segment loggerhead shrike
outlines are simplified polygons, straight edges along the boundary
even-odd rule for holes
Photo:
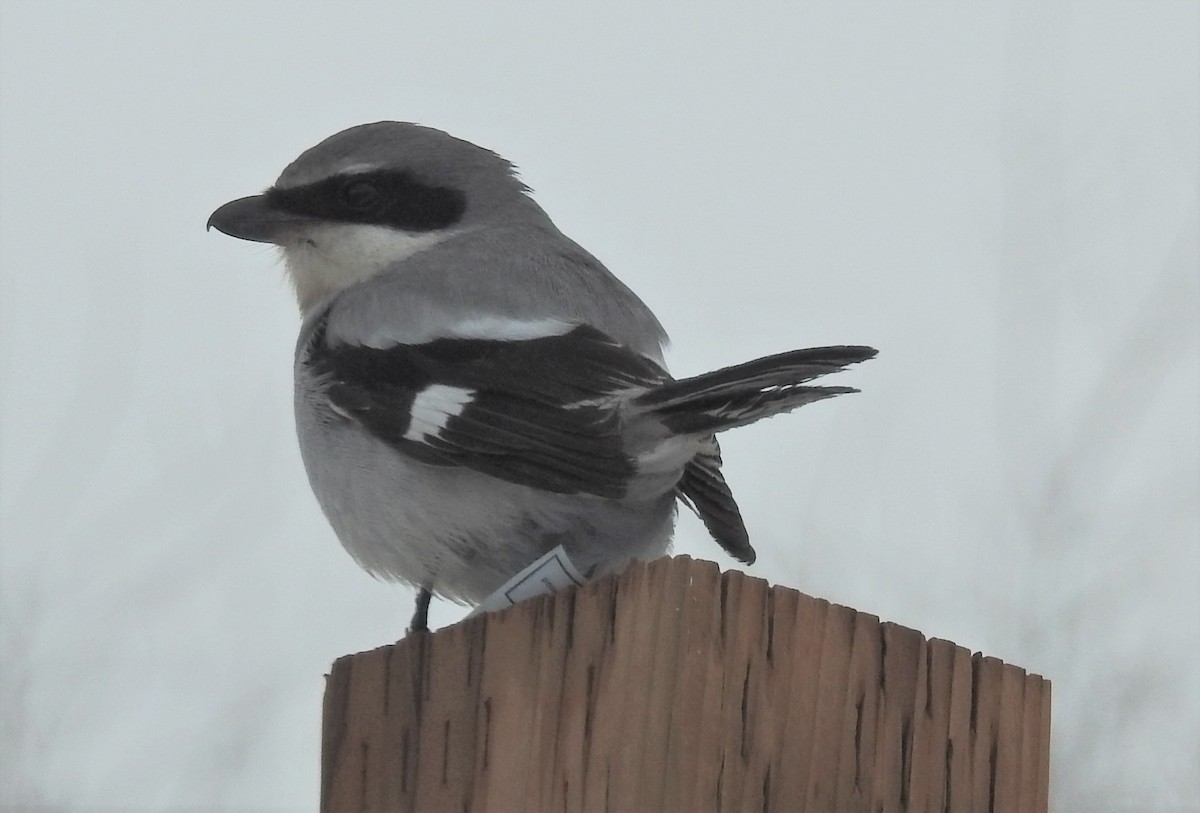
[[[735,559],[748,564],[756,558],[737,506],[724,478],[715,433],[856,389],[805,383],[876,355],[868,346],[835,346],[791,351],[676,381],[663,363],[664,329],[645,304],[591,255],[557,229],[505,158],[438,130],[409,123],[379,122],[343,130],[300,155],[265,193],[228,202],[213,213],[207,224],[232,237],[278,245],[297,295],[303,319],[295,354],[295,411],[300,448],[314,494],[344,547],[369,573],[419,588],[411,630],[425,630],[430,594],[476,604],[539,556],[560,545],[582,572],[594,575],[667,553],[679,500],[696,512],[718,543]]]

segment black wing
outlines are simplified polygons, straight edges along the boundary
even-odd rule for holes
[[[622,497],[636,467],[623,448],[619,411],[608,396],[617,391],[645,387],[669,378],[659,365],[618,344],[598,330],[581,324],[564,334],[522,340],[440,339],[417,345],[397,345],[382,349],[346,344],[328,345],[322,323],[307,346],[303,363],[323,381],[333,411],[357,423],[396,450],[430,465],[461,466],[507,481],[557,493],[584,493],[613,498]]]

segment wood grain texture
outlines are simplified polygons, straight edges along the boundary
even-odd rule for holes
[[[631,566],[622,574],[375,650],[338,659],[325,687],[321,808],[326,813],[381,811],[806,811],[930,811],[1045,811],[1048,805],[1050,684],[1040,676],[868,615],[684,557]]]

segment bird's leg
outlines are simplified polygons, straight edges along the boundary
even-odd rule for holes
[[[416,596],[415,610],[406,634],[428,632],[428,612],[431,599],[431,592],[427,587],[422,587],[418,589]]]

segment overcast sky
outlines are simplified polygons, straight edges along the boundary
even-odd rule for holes
[[[411,592],[372,580],[341,550],[310,494],[293,438],[290,371],[298,311],[272,250],[203,231],[218,204],[262,190],[299,151],[354,123],[400,118],[441,128],[510,157],[554,221],[640,294],[672,333],[671,369],[681,375],[800,346],[854,342],[879,347],[880,357],[843,377],[862,391],[724,436],[726,467],[761,558],[749,573],[907,625],[1046,675],[1054,681],[1054,794],[1056,810],[1200,810],[1200,5],[1193,2],[954,4],[563,5],[251,2],[0,2],[0,804],[70,810],[312,810],[316,802],[322,677],[335,657],[395,640],[409,615]],[[678,531],[676,550],[734,566],[688,517]],[[466,610],[435,601],[433,624],[453,623]]]

